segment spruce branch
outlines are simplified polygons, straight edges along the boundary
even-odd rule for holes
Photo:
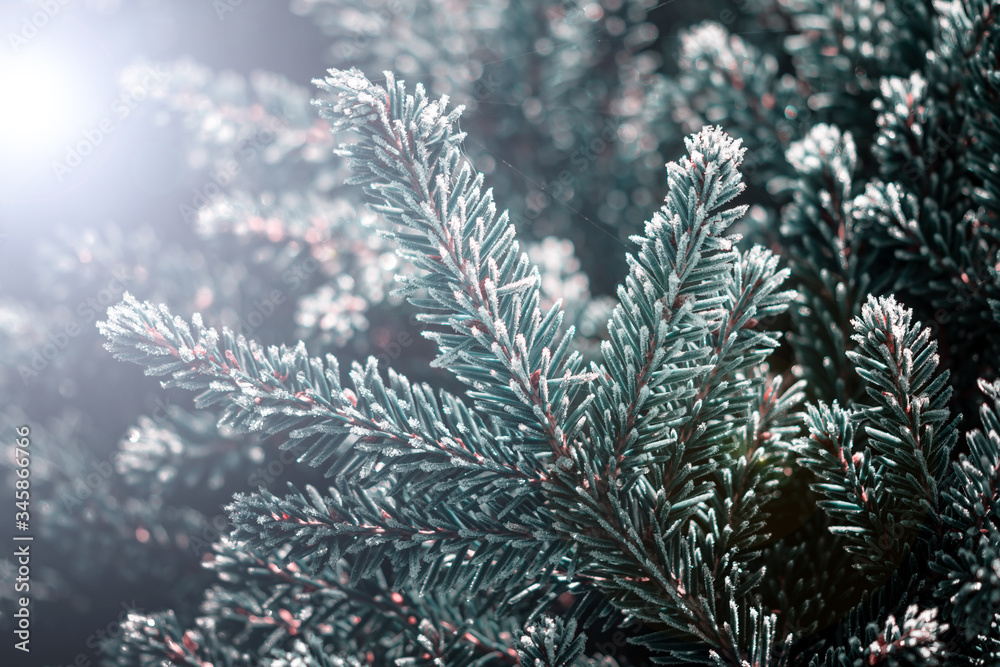
[[[222,540],[206,565],[218,573],[219,583],[207,592],[200,616],[192,629],[185,630],[173,614],[133,615],[124,625],[123,638],[108,641],[105,648],[121,667],[138,667],[162,662],[193,667],[215,665],[278,664],[292,654],[309,653],[293,643],[291,651],[281,650],[297,639],[314,646],[318,641],[335,650],[318,663],[340,667],[377,664],[446,665],[479,665],[483,667],[518,664],[515,639],[520,633],[519,612],[502,619],[494,618],[496,594],[469,599],[443,588],[424,592],[394,585],[381,573],[355,586],[348,586],[349,572],[357,568],[350,558],[315,569],[309,563],[310,559],[289,561],[285,546],[276,551],[237,548],[230,540]],[[395,641],[373,641],[373,637],[395,637]]]
[[[780,227],[798,292],[798,305],[791,310],[793,329],[789,339],[804,376],[808,379],[814,397],[827,401],[836,400],[845,405],[859,396],[860,388],[846,353],[853,348],[851,320],[859,315],[865,294],[885,288],[871,278],[879,250],[871,246],[865,220],[857,215],[858,165],[857,148],[851,133],[829,124],[819,124],[811,128],[802,140],[792,143],[785,155],[796,177],[791,185],[792,201],[782,209]]]
[[[728,139],[720,130],[707,128],[687,141],[689,157],[667,165],[668,195],[662,208],[646,225],[645,235],[632,238],[641,247],[635,256],[629,256],[630,271],[618,295],[621,302],[608,324],[610,340],[602,345],[604,367],[594,367],[596,379],[592,392],[595,397],[591,414],[589,436],[595,459],[613,480],[623,465],[626,472],[642,463],[654,445],[664,445],[663,440],[640,437],[658,432],[662,424],[684,413],[656,408],[667,403],[677,407],[686,396],[702,401],[708,388],[701,375],[711,373],[711,347],[705,343],[711,329],[721,328],[729,276],[737,254],[733,238],[724,238],[721,233],[746,211],[746,207],[721,208],[744,188],[737,169],[742,153],[739,142]],[[639,420],[645,411],[647,424]],[[627,489],[631,479],[622,480]]]
[[[597,667],[601,665],[612,667],[618,664],[612,659],[608,658],[600,661],[582,657],[585,646],[585,635],[576,633],[577,621],[571,618],[568,622],[548,616],[544,616],[536,623],[529,624],[518,642],[519,664],[529,667]]]
[[[317,101],[323,116],[332,122],[334,131],[349,131],[358,141],[341,147],[340,154],[349,158],[356,174],[351,182],[365,185],[375,201],[371,206],[391,222],[398,253],[423,274],[405,278],[402,291],[421,312],[421,321],[451,329],[453,333],[425,332],[441,349],[434,365],[447,367],[472,388],[477,408],[499,420],[513,420],[520,435],[518,446],[541,455],[564,455],[579,426],[579,408],[570,416],[571,401],[589,376],[577,372],[582,357],[568,351],[573,332],[558,333],[563,316],[560,303],[543,313],[539,305],[539,274],[525,253],[519,253],[514,229],[505,210],[498,218],[491,189],[483,192],[483,175],[475,173],[460,147],[465,135],[456,129],[462,106],[446,114],[447,97],[430,102],[420,84],[408,95],[403,82],[386,73],[386,88],[371,83],[359,70],[330,70],[330,76],[314,83],[337,96],[335,103]]]
[[[809,437],[797,440],[796,447],[802,464],[818,476],[812,488],[823,497],[820,504],[833,520],[831,531],[847,536],[847,549],[857,556],[855,566],[874,582],[881,581],[898,566],[913,535],[927,519],[940,533],[939,492],[949,455],[957,437],[957,419],[950,419],[948,371],[937,372],[936,344],[929,340],[929,331],[912,322],[912,312],[897,304],[894,298],[870,298],[862,310],[862,316],[854,321],[857,350],[848,353],[875,405],[848,412],[836,404],[810,406],[808,417]],[[862,448],[854,433],[854,423],[864,426],[868,444]]]
[[[146,375],[170,375],[163,385],[197,391],[196,406],[202,408],[219,404],[222,410],[219,422],[240,433],[260,431],[268,435],[282,433],[288,436],[280,448],[304,450],[298,460],[316,466],[329,462],[327,476],[376,483],[393,472],[405,473],[424,466],[446,476],[496,475],[499,484],[520,483],[538,487],[544,478],[534,458],[517,453],[502,443],[509,436],[487,425],[455,396],[439,391],[437,399],[428,385],[415,385],[390,369],[388,387],[380,377],[373,357],[364,368],[356,363],[350,375],[352,384],[346,388],[341,384],[338,361],[330,354],[324,359],[308,356],[303,343],[291,348],[282,345],[265,348],[224,328],[222,332],[203,326],[200,315],[195,314],[190,325],[163,306],[140,302],[127,292],[122,303],[109,309],[108,319],[97,324],[107,338],[106,347],[118,358],[147,366]],[[353,449],[341,446],[349,439],[355,443]]]
[[[888,541],[893,534],[886,511],[886,499],[869,452],[862,450],[854,451],[855,431],[855,416],[835,403],[809,405],[806,419],[809,435],[795,442],[799,464],[813,472],[817,479],[811,486],[821,497],[817,504],[827,513],[831,521],[830,532],[844,536],[846,544],[844,548],[854,556],[853,565],[870,579],[880,581],[898,566],[898,551],[902,545]]]
[[[298,459],[317,466],[333,458],[327,476],[335,475],[344,497],[333,489],[327,500],[311,489],[308,500],[299,494],[280,499],[268,494],[237,497],[230,509],[237,524],[237,535],[248,543],[272,548],[286,540],[294,544],[296,558],[315,550],[336,561],[342,554],[364,550],[366,560],[354,579],[368,577],[388,557],[412,578],[421,574],[422,562],[435,564],[422,572],[425,586],[433,576],[483,589],[515,576],[531,578],[551,567],[566,554],[570,546],[547,527],[551,520],[542,507],[541,485],[546,478],[535,459],[500,443],[497,430],[490,430],[453,396],[442,393],[439,404],[428,387],[412,387],[406,379],[390,371],[390,388],[380,378],[373,358],[364,370],[357,364],[352,374],[353,390],[340,385],[337,360],[330,354],[325,361],[307,356],[301,343],[294,349],[272,346],[266,351],[224,329],[221,338],[216,330],[205,328],[196,314],[191,325],[127,294],[123,303],[109,309],[109,319],[99,325],[109,340],[106,347],[119,357],[149,366],[146,373],[173,376],[164,385],[203,391],[195,402],[200,408],[220,402],[224,408],[220,422],[238,430],[288,434],[283,448],[299,447],[304,450]],[[513,521],[523,511],[523,527]]]
[[[985,644],[992,633],[994,645],[1000,642],[997,626],[1000,622],[1000,504],[1000,381],[988,382],[980,380],[979,387],[989,400],[980,407],[981,429],[975,429],[965,434],[970,454],[960,454],[957,461],[953,461],[947,483],[942,493],[942,517],[948,531],[945,535],[944,546],[930,563],[930,568],[943,577],[937,587],[936,594],[942,601],[949,600],[950,620],[962,633],[966,641],[978,641]]]
[[[843,132],[834,125],[819,124],[811,128],[805,138],[791,144],[786,153],[787,160],[799,177],[792,191],[792,202],[782,210],[781,232],[791,248],[797,249],[800,256],[815,264],[814,270],[825,268],[839,274],[846,280],[857,280],[860,274],[857,256],[860,237],[856,228],[858,224],[852,213],[853,190],[858,161],[856,148],[851,132]]]
[[[754,410],[741,435],[735,465],[717,470],[713,477],[716,492],[706,505],[706,513],[699,512],[697,518],[707,535],[712,535],[715,555],[712,565],[712,577],[717,579],[730,569],[733,562],[747,562],[758,554],[758,550],[771,536],[765,529],[769,516],[765,507],[777,497],[778,489],[790,468],[792,453],[792,439],[799,433],[798,414],[792,411],[804,400],[803,382],[796,383],[781,392],[781,377],[767,379],[748,392],[755,399]],[[717,521],[718,530],[711,529]]]
[[[259,268],[284,270],[292,257],[315,258],[358,242],[371,216],[384,218],[403,269],[398,283],[438,348],[432,366],[448,368],[468,390],[457,396],[418,384],[370,359],[341,375],[336,357],[308,355],[306,344],[266,347],[126,295],[99,325],[112,354],[197,395],[196,406],[219,408],[218,439],[141,421],[123,460],[128,481],[165,496],[171,477],[192,486],[239,465],[241,444],[275,446],[324,471],[331,484],[237,494],[227,509],[236,528],[204,563],[219,575],[192,625],[170,614],[131,615],[106,653],[117,666],[294,667],[612,666],[630,657],[587,656],[584,628],[601,618],[608,629],[638,619],[652,634],[639,639],[657,663],[752,667],[1000,665],[1000,172],[1000,0],[778,0],[742,3],[729,28],[707,22],[684,34],[672,112],[691,132],[683,159],[667,165],[666,201],[636,236],[617,298],[564,308],[554,299],[463,147],[462,110],[387,75],[380,86],[355,69],[333,71],[317,84],[328,98],[312,102],[332,125],[310,119],[308,95],[283,80],[256,76],[250,96],[193,68],[169,102],[191,123],[209,165],[229,161],[231,143],[281,117],[260,163],[281,167],[263,180],[256,168],[198,211],[202,235],[233,234],[251,245]],[[434,25],[454,3],[434,0],[406,19],[337,0],[299,0],[296,6],[342,36],[377,17],[383,43],[361,59],[395,61],[444,85],[462,60],[470,76],[449,88],[460,95],[506,87],[478,120],[499,121],[508,91],[536,130],[500,124],[497,187],[514,171],[545,192],[576,147],[592,148],[566,194],[587,198],[603,223],[633,224],[650,190],[647,168],[669,133],[649,92],[664,91],[655,53],[637,54],[651,37],[647,2],[561,0],[476,7],[441,32]],[[308,320],[354,283],[344,274],[374,263],[369,248],[358,263],[321,261],[295,280],[307,289],[340,275],[298,305]],[[130,545],[166,535],[157,497],[113,520]],[[954,462],[959,418],[948,402],[965,403],[976,379],[987,399]],[[358,187],[348,194],[328,147],[342,138]],[[744,225],[774,249],[739,250],[733,224]],[[393,259],[356,301],[379,304]],[[792,302],[789,360],[773,326]],[[70,455],[63,486],[91,477],[82,457]],[[358,327],[342,305],[325,313],[341,335]],[[114,509],[107,488],[68,503]],[[591,142],[605,128],[621,143],[598,158]],[[598,309],[609,322],[599,361],[593,354]],[[193,509],[181,517],[178,545],[200,527]],[[79,517],[47,507],[47,525],[66,528]],[[568,320],[587,327],[586,369]],[[0,336],[29,331],[18,312]],[[369,201],[369,219],[345,212],[358,200]],[[783,527],[779,497],[800,512]],[[564,229],[558,214],[534,231]],[[754,212],[732,203],[745,189]],[[163,278],[163,263],[135,264]],[[59,469],[48,458],[31,475]],[[607,178],[609,166],[638,166]],[[534,148],[538,165],[518,162]],[[800,408],[806,391],[821,402]]]
[[[212,619],[205,620],[200,627],[185,629],[173,611],[169,611],[149,615],[131,614],[121,625],[123,640],[110,639],[103,646],[101,650],[123,667],[144,667],[157,664],[168,664],[180,667],[203,667],[207,664],[217,665],[238,664],[236,652],[216,634]]]
[[[957,105],[963,112],[957,117],[967,138],[962,147],[967,150],[965,165],[969,172],[972,188],[969,194],[975,207],[972,217],[983,227],[995,231],[1000,221],[1000,155],[997,150],[1000,145],[1000,115],[997,110],[1000,99],[1000,89],[995,74],[1000,34],[1000,7],[992,0],[961,2],[953,0],[936,5],[941,17],[939,38],[936,45],[941,55],[938,73],[958,94]]]
[[[876,406],[863,409],[870,448],[885,484],[901,514],[901,524],[915,528],[925,514],[937,526],[940,522],[938,511],[940,486],[943,481],[951,450],[957,439],[957,424],[960,417],[951,418],[948,402],[952,393],[948,370],[938,371],[937,343],[930,340],[930,330],[911,322],[913,312],[898,305],[893,297],[875,299],[870,297],[863,308],[861,317],[854,322],[858,349],[848,353],[859,374],[867,383],[867,391]]]
[[[682,399],[686,414],[686,423],[678,429],[678,438],[689,449],[697,447],[699,443],[726,441],[729,433],[749,423],[757,390],[764,382],[767,375],[758,368],[780,343],[780,332],[769,331],[761,323],[785,312],[795,295],[794,291],[777,291],[789,275],[788,269],[777,270],[779,258],[761,247],[755,246],[737,258],[726,286],[726,299],[721,310],[721,319],[717,327],[709,333],[707,340],[711,354],[709,368],[696,382],[697,391],[693,397]]]
[[[868,664],[878,664],[885,661],[889,664],[919,664],[928,667],[936,667],[943,664],[944,644],[939,638],[949,629],[949,624],[938,622],[936,608],[920,610],[917,605],[911,605],[899,622],[892,614],[888,618],[884,626],[865,650]],[[869,626],[867,634],[872,635],[873,630]]]
[[[735,34],[730,34],[726,27],[714,21],[706,21],[683,31],[680,36],[680,51],[677,58],[681,74],[670,90],[674,121],[691,133],[708,124],[725,119],[725,130],[742,138],[749,152],[746,170],[750,179],[762,181],[784,167],[783,148],[796,137],[784,114],[786,108],[800,108],[802,104],[800,92],[779,75],[779,63],[774,54],[762,50]]]
[[[359,555],[348,586],[374,576],[385,561],[392,562],[399,584],[418,586],[422,590],[445,587],[451,590],[469,589],[469,593],[541,577],[562,561],[570,547],[549,528],[551,521],[538,501],[516,499],[498,506],[443,494],[431,502],[427,498],[413,499],[408,503],[392,498],[389,488],[330,488],[325,496],[309,485],[304,495],[290,484],[291,494],[281,498],[266,491],[250,495],[238,494],[227,508],[236,527],[232,536],[241,544],[263,549],[275,549],[284,544],[290,549],[288,558],[315,557],[315,564],[334,563],[344,555]]]
[[[668,165],[668,193],[664,207],[646,225],[646,235],[633,239],[641,246],[619,295],[622,303],[608,324],[613,339],[603,347],[605,362],[595,378],[586,441],[570,471],[547,484],[558,528],[582,545],[581,573],[601,576],[595,582],[619,608],[644,621],[713,647],[720,659],[736,665],[752,648],[759,624],[720,621],[750,602],[749,594],[763,573],[746,574],[737,563],[712,571],[723,555],[714,548],[723,529],[715,512],[704,513],[705,527],[692,520],[715,491],[709,478],[717,470],[730,470],[739,441],[731,433],[752,421],[753,387],[764,380],[754,369],[777,343],[775,336],[755,330],[756,320],[782,311],[791,294],[776,291],[786,275],[771,255],[757,248],[741,256],[722,232],[745,211],[745,207],[722,208],[743,189],[737,168],[742,154],[740,144],[717,129],[707,128],[687,140],[688,156]]]

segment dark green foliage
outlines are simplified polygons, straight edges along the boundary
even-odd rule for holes
[[[796,331],[789,339],[814,396],[846,402],[859,397],[860,387],[856,381],[847,353],[854,346],[850,338],[851,320],[861,313],[861,295],[884,288],[884,284],[873,284],[874,267],[889,257],[877,251],[866,237],[864,223],[856,213],[858,157],[851,133],[842,133],[836,126],[820,124],[813,127],[805,138],[791,144],[786,154],[796,179],[791,187],[792,201],[782,210],[780,229],[799,289],[799,307],[792,310],[792,321]]]
[[[311,571],[306,562],[288,558],[288,548],[270,552],[235,548],[224,540],[207,564],[221,579],[206,595],[196,627],[185,631],[171,613],[132,618],[126,626],[127,641],[110,643],[110,652],[117,665],[153,665],[166,658],[176,664],[258,665],[305,651],[316,664],[345,665],[378,664],[428,665],[443,664],[490,666],[515,664],[522,629],[514,622],[515,612],[498,625],[487,613],[496,602],[490,596],[472,601],[441,590],[424,594],[411,589],[397,589],[380,572],[353,587],[345,585],[355,562],[352,558]],[[303,640],[310,643],[312,652],[296,643]]]
[[[517,243],[514,226],[462,149],[461,110],[387,74],[384,87],[355,70],[330,70],[317,105],[334,130],[351,138],[339,148],[406,267],[398,282],[439,354],[431,364],[451,372],[465,390],[454,395],[413,381],[371,359],[342,383],[335,355],[310,355],[304,345],[267,347],[127,295],[100,326],[111,352],[198,394],[198,406],[219,408],[220,424],[296,452],[298,461],[325,468],[329,484],[237,494],[227,508],[234,527],[210,563],[221,581],[207,593],[197,629],[185,631],[168,615],[136,620],[115,650],[120,665],[146,664],[156,656],[229,665],[253,652],[270,665],[626,665],[630,658],[588,647],[587,636],[639,621],[643,630],[625,638],[649,651],[655,664],[771,665],[994,665],[1000,658],[1000,488],[1000,385],[982,379],[981,428],[958,438],[971,381],[995,370],[1000,247],[997,230],[996,3],[798,2],[754,3],[753,20],[789,33],[776,53],[705,24],[684,39],[675,113],[692,130],[680,159],[667,165],[665,202],[636,235],[599,358],[585,367],[560,303],[544,308],[540,273]],[[736,224],[775,246],[741,248]],[[760,210],[747,225],[742,168]],[[919,319],[946,310],[957,318],[925,327]],[[792,363],[775,363],[787,328]]]
[[[858,566],[872,581],[880,581],[897,568],[910,537],[925,519],[938,523],[939,485],[943,481],[948,455],[957,437],[954,421],[949,418],[947,372],[936,374],[936,346],[928,341],[929,331],[910,324],[910,315],[891,299],[869,300],[856,323],[858,350],[849,353],[875,406],[849,412],[837,405],[810,407],[808,420],[809,436],[796,442],[800,463],[812,471],[820,482],[813,487],[822,498],[819,505],[840,523],[831,529],[848,537],[848,550],[858,558]],[[867,437],[864,443],[856,432],[861,425]],[[871,541],[872,536],[880,536],[877,544]]]
[[[761,541],[761,507],[771,494],[787,448],[785,414],[799,398],[794,390],[781,399],[762,362],[778,338],[757,325],[785,308],[792,294],[776,290],[785,277],[773,257],[758,248],[742,254],[722,234],[744,210],[720,208],[739,192],[739,145],[718,131],[707,130],[688,141],[689,157],[668,166],[668,202],[648,226],[621,300],[647,318],[632,329],[623,309],[613,315],[625,335],[604,345],[607,367],[594,365],[588,375],[576,374],[574,356],[563,358],[570,333],[559,333],[558,309],[543,316],[537,308],[537,274],[494,218],[492,203],[457,150],[454,115],[393,83],[385,91],[353,72],[333,74],[328,85],[342,94],[332,109],[362,137],[350,150],[353,159],[366,167],[384,203],[377,207],[397,221],[399,251],[425,272],[406,289],[431,323],[451,326],[455,334],[430,333],[441,346],[443,362],[468,384],[489,425],[445,394],[440,407],[427,387],[414,391],[390,370],[391,390],[381,383],[373,365],[355,371],[353,390],[341,388],[335,359],[308,359],[303,348],[261,347],[172,317],[163,309],[128,298],[102,327],[116,356],[146,364],[150,374],[170,374],[170,385],[199,390],[198,405],[222,404],[222,422],[238,430],[288,434],[283,447],[302,446],[300,459],[317,465],[330,459],[337,484],[325,497],[311,487],[282,499],[267,493],[237,498],[231,507],[237,539],[267,550],[286,548],[288,558],[313,557],[313,566],[333,567],[343,555],[357,556],[350,585],[374,576],[388,558],[402,583],[418,580],[423,589],[496,590],[506,581],[582,578],[595,583],[630,613],[716,645],[720,657],[770,652],[773,617],[739,610],[762,573],[745,573],[740,563]],[[649,573],[664,586],[651,607],[633,583],[635,568]],[[575,390],[584,380],[592,383],[586,399],[569,413]],[[717,634],[712,617],[732,617],[732,629]],[[600,528],[579,524],[589,515]],[[704,513],[697,503],[713,499]],[[341,448],[349,434],[353,448]]]
[[[991,383],[981,382],[980,387],[989,400],[980,410],[981,428],[968,433],[969,455],[961,454],[952,466],[947,487],[943,493],[944,507],[942,518],[948,530],[946,537],[949,548],[938,556],[931,567],[945,578],[938,584],[937,594],[953,601],[950,620],[963,630],[964,637],[968,642],[978,635],[988,635],[1000,609],[1000,517],[999,493],[1000,483],[1000,387],[995,381]]]
[[[754,46],[716,24],[701,25],[684,38],[676,104],[686,122],[721,122],[724,128],[746,140],[755,168],[747,172],[751,185],[769,193],[759,197],[765,220],[781,220],[780,235],[761,230],[785,248],[804,302],[793,313],[797,335],[790,337],[817,398],[843,401],[856,397],[848,369],[838,366],[850,344],[843,339],[847,321],[858,315],[866,294],[894,294],[934,326],[955,386],[960,388],[955,406],[970,412],[976,407],[970,388],[978,377],[994,375],[998,328],[992,305],[997,302],[996,259],[998,252],[996,197],[1000,171],[996,167],[998,114],[994,55],[998,42],[996,2],[929,2],[908,0],[865,3],[840,1],[747,3],[760,27],[787,32],[785,38]],[[791,76],[779,76],[781,62],[789,62]]]
[[[421,312],[421,321],[451,328],[455,333],[434,332],[441,353],[433,364],[449,369],[472,388],[479,408],[499,417],[514,417],[527,444],[539,449],[563,446],[567,438],[568,411],[576,389],[586,378],[576,372],[581,357],[567,352],[572,329],[556,339],[563,314],[558,306],[543,313],[539,306],[538,274],[524,254],[520,254],[506,211],[497,218],[491,190],[482,193],[483,178],[462,155],[459,142],[465,137],[455,129],[462,108],[446,113],[447,100],[429,101],[420,85],[413,96],[406,95],[402,83],[387,75],[387,89],[373,86],[356,69],[317,82],[321,88],[338,93],[337,102],[322,113],[333,121],[333,130],[351,129],[362,141],[341,150],[357,171],[351,182],[367,186],[377,199],[371,207],[389,218],[400,253],[425,274],[410,278],[402,291]]]

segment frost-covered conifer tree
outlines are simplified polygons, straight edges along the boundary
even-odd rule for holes
[[[588,650],[579,632],[597,619],[611,626],[638,621],[644,633],[634,638],[658,660],[733,665],[855,660],[988,661],[997,649],[989,588],[963,576],[963,535],[976,530],[989,543],[983,492],[996,468],[998,451],[980,450],[989,438],[976,430],[966,438],[975,455],[949,464],[959,430],[948,405],[952,391],[929,332],[895,298],[869,296],[851,323],[853,348],[843,354],[867,397],[805,403],[804,382],[789,386],[765,363],[781,336],[768,325],[797,299],[777,256],[758,246],[741,251],[728,230],[747,210],[730,202],[743,191],[741,141],[708,126],[685,141],[687,154],[668,165],[666,201],[638,236],[598,360],[585,367],[562,323],[562,305],[540,308],[539,273],[517,244],[516,232],[461,150],[460,111],[387,75],[384,88],[355,70],[333,70],[319,85],[333,98],[319,104],[334,129],[355,136],[341,148],[400,254],[412,268],[398,289],[417,310],[439,352],[432,364],[449,370],[466,389],[457,396],[369,362],[342,377],[336,356],[311,357],[303,346],[266,346],[129,296],[100,325],[112,353],[197,394],[199,407],[220,406],[222,423],[240,432],[260,432],[302,452],[298,461],[325,469],[330,485],[237,494],[228,508],[236,529],[217,547],[212,566],[226,570],[193,627],[184,628],[170,615],[136,618],[117,654],[128,665],[156,657],[216,663],[267,650],[276,662],[302,660],[350,664],[614,663],[616,657]],[[771,540],[768,511],[791,492],[793,467],[809,472],[823,519],[784,539]],[[827,539],[841,547],[824,559],[859,575],[850,590],[829,573],[789,577]],[[982,429],[992,429],[997,409],[986,401]],[[838,622],[840,600],[857,608]],[[569,606],[558,620],[552,606],[561,600]],[[267,569],[239,564],[249,556]],[[987,400],[998,390],[984,381]]]
[[[330,34],[332,68],[311,92],[269,74],[243,81],[180,61],[156,98],[184,129],[186,153],[218,186],[181,210],[211,253],[195,273],[174,276],[154,241],[92,234],[72,247],[132,270],[128,292],[98,323],[108,351],[161,380],[175,406],[136,420],[120,440],[113,481],[48,513],[53,532],[107,525],[82,543],[92,559],[118,543],[147,565],[128,574],[181,581],[169,609],[136,611],[102,651],[111,665],[682,665],[1000,665],[1000,321],[998,2],[752,0],[710,3],[672,16],[714,19],[675,31],[647,1],[369,4],[308,0],[292,5]],[[87,457],[74,443],[45,475],[54,495],[84,474]],[[281,286],[284,304],[241,303],[232,292],[234,275]],[[186,498],[202,488],[227,497],[218,515],[188,507]],[[72,414],[52,423],[53,433],[73,432]],[[26,318],[11,306],[9,339]]]

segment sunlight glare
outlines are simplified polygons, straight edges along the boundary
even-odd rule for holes
[[[0,58],[0,150],[9,156],[13,152],[27,157],[49,152],[71,135],[78,120],[74,115],[73,85],[65,69],[60,67],[53,61],[35,56],[24,55]]]

